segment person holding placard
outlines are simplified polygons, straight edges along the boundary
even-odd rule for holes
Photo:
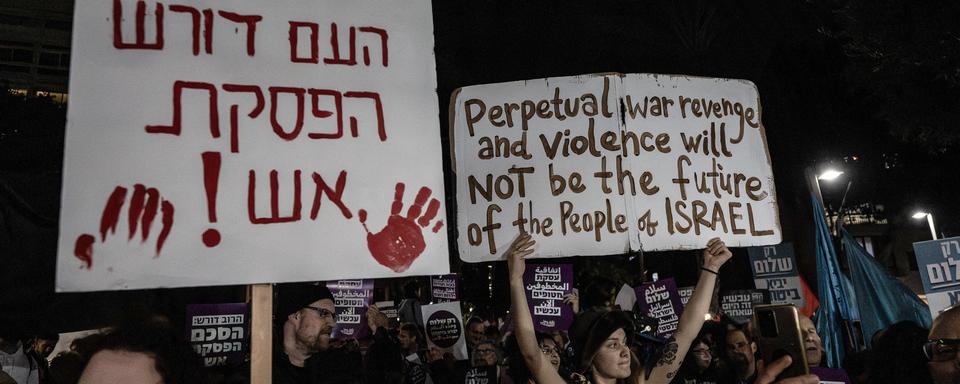
[[[704,252],[703,270],[696,288],[681,317],[677,331],[668,342],[658,363],[648,372],[641,366],[637,357],[629,348],[633,335],[633,320],[624,311],[615,310],[585,311],[575,320],[570,332],[575,355],[573,367],[593,383],[642,383],[647,381],[657,383],[667,383],[674,377],[691,343],[701,328],[704,316],[707,312],[719,268],[733,255],[723,242],[716,238],[709,241]],[[534,239],[524,232],[513,243],[507,253],[514,324],[522,355],[536,382],[542,384],[566,382],[543,355],[536,341],[532,319],[525,296],[522,278],[525,267],[524,257],[533,253]]]

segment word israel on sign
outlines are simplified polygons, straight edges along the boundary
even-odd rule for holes
[[[132,0],[77,0],[75,9],[70,82],[71,101],[67,122],[56,288],[62,292],[426,275],[449,273],[444,221],[442,158],[439,130],[431,4],[428,0],[376,1],[290,0],[281,6],[254,0],[196,0],[185,4]]]
[[[246,303],[228,303],[226,304],[191,304],[186,306],[187,336],[192,347],[203,360],[205,367],[240,365],[249,352],[247,315],[248,308]]]
[[[792,304],[803,309],[805,301],[798,271],[796,265],[796,260],[792,243],[786,242],[778,245],[747,248],[749,255],[756,288],[766,290],[770,292],[772,304]]]
[[[446,274],[448,275],[431,276],[430,281],[432,301],[436,303],[459,301],[459,292],[458,288],[459,276],[456,274]]]
[[[916,255],[918,267],[932,317],[935,318],[944,310],[960,303],[960,237],[954,237],[945,239],[927,241],[914,243],[913,247]]]
[[[330,281],[326,283],[334,298],[336,322],[333,332],[334,339],[361,339],[370,331],[367,325],[366,312],[373,299],[374,280],[368,279],[364,280],[344,280]]]
[[[460,258],[471,263],[501,259],[510,242],[520,231],[532,234],[537,241],[539,257],[616,254],[631,250],[661,250],[703,248],[705,239],[718,236],[730,246],[776,245],[781,239],[771,164],[760,114],[759,96],[755,86],[749,81],[649,74],[605,74],[542,79],[465,87],[454,91],[451,122],[457,181],[457,209]]]
[[[466,360],[468,357],[463,324],[461,320],[462,314],[460,307],[460,302],[448,302],[421,306],[421,311],[424,322],[424,329],[427,342],[429,347],[438,349],[441,353],[450,353],[458,360]]]
[[[573,272],[571,264],[530,264],[525,268],[523,279],[527,300],[533,319],[535,329],[542,332],[567,329],[573,322],[574,314],[571,306],[563,302],[565,296],[573,291]]]
[[[732,290],[720,294],[720,312],[725,314],[738,323],[743,324],[751,321],[753,314],[753,307],[762,304],[770,304],[770,299],[769,292],[762,290]]]
[[[647,316],[658,320],[658,327],[656,333],[658,337],[669,338],[677,329],[679,322],[679,318],[682,314],[684,308],[674,280],[671,277],[653,282],[645,283],[635,288],[637,300],[637,305],[642,313]]]

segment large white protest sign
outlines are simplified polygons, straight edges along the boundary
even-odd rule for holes
[[[427,275],[449,273],[445,224],[431,7],[429,1],[286,1],[281,5],[256,1],[186,1],[175,4],[126,0],[112,1],[81,0],[76,3],[57,277],[57,289],[71,291]]]
[[[473,262],[498,259],[521,230],[535,235],[540,257],[613,254],[633,250],[658,250],[702,248],[710,237],[718,236],[730,246],[769,245],[781,240],[772,171],[760,117],[759,94],[749,81],[646,74],[609,74],[540,79],[460,88],[452,98],[451,126],[457,176],[459,249],[462,260]]]

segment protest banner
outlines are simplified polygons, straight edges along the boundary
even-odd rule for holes
[[[534,327],[537,331],[546,332],[558,330],[567,330],[573,321],[574,314],[571,306],[563,302],[564,296],[572,292],[573,282],[573,272],[571,264],[531,264],[525,268],[523,279],[528,306],[533,318]]]
[[[333,338],[338,339],[360,339],[367,335],[368,330],[366,311],[373,299],[373,290],[374,280],[344,280],[330,281],[325,284],[333,295],[336,314],[336,324],[333,331]]]
[[[456,274],[443,275],[431,276],[430,282],[431,290],[431,295],[433,303],[441,303],[446,302],[459,301],[459,276]]]
[[[182,4],[121,0],[78,0],[75,7],[70,84],[57,267],[57,290],[81,291],[430,275],[449,272],[439,131],[431,4],[426,0],[398,3],[376,0],[350,2],[291,0],[281,6],[252,0],[200,0]]]
[[[913,244],[917,260],[917,265],[932,317],[935,318],[944,310],[960,303],[960,237],[918,242]]]
[[[498,260],[519,232],[530,232],[538,242],[537,257],[617,254],[639,250],[645,251],[704,248],[706,238],[719,237],[732,247],[777,244],[781,238],[773,178],[756,87],[749,81],[648,74],[598,74],[472,86],[457,89],[451,98],[451,133],[457,181],[458,242],[461,260],[472,262]]]
[[[652,282],[645,283],[635,288],[637,300],[637,305],[641,313],[651,318],[657,319],[659,324],[656,331],[657,336],[663,338],[669,338],[677,329],[679,322],[679,318],[682,314],[683,310],[683,305],[678,291],[674,279],[667,278]]]
[[[793,246],[789,241],[778,245],[747,248],[749,255],[756,288],[769,291],[771,296],[771,304],[791,304],[799,308],[803,308],[805,303]]]
[[[429,346],[437,349],[444,353],[450,353],[458,360],[466,360],[468,357],[460,306],[460,302],[448,302],[421,306],[422,315],[426,337]]]
[[[768,291],[762,290],[732,290],[721,293],[720,298],[720,312],[726,315],[736,322],[742,324],[749,322],[752,320],[754,306],[762,304],[770,304],[770,296]]]
[[[203,360],[204,366],[208,367],[229,365],[233,366],[241,364],[249,352],[248,341],[249,332],[248,307],[247,303],[226,303],[224,304],[195,304],[187,305],[186,310],[187,337],[192,347]]]

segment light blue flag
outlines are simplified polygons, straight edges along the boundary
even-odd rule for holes
[[[840,270],[830,233],[823,215],[815,212],[814,216],[815,226],[816,252],[818,282],[817,283],[820,305],[815,314],[817,331],[821,335],[827,366],[833,368],[839,368],[843,361],[845,349],[844,334],[841,320],[849,321],[855,318],[856,310],[850,311],[854,306],[848,293],[853,291],[847,289],[849,282]],[[823,206],[814,194],[811,201],[815,210]]]
[[[872,336],[876,331],[884,329],[900,321],[912,321],[924,327],[930,328],[932,320],[928,306],[922,302],[916,294],[910,290],[894,277],[866,251],[846,229],[841,227],[842,240],[850,271],[854,289],[857,294],[857,304],[862,315],[861,324],[867,347],[870,347]]]

